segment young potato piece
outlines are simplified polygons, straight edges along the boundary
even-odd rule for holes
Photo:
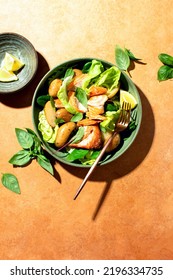
[[[76,126],[77,125],[73,122],[68,122],[64,124],[58,129],[55,141],[55,146],[59,148],[63,146],[67,141],[70,135],[75,128]]]
[[[106,153],[113,151],[120,143],[120,135],[121,134],[117,133],[112,140],[106,150]],[[105,132],[107,133],[102,133],[102,137],[104,142],[103,146],[105,145],[108,140],[112,135],[112,133],[110,132]]]
[[[62,80],[57,78],[53,80],[50,84],[48,90],[49,95],[55,98],[56,96],[57,98],[57,94],[62,84]]]
[[[56,118],[56,114],[55,107],[54,109],[51,103],[51,101],[47,101],[44,107],[44,110],[45,116],[47,120],[47,121],[51,127],[55,127],[56,125],[56,121],[55,123]]]
[[[66,122],[69,122],[71,119],[73,115],[66,110],[65,108],[60,108],[62,109],[58,109],[56,112],[56,118],[58,118],[62,119]]]

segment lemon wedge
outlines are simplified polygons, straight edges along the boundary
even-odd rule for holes
[[[3,82],[9,82],[13,81],[18,80],[18,77],[11,71],[6,70],[6,69],[1,67],[0,70],[0,81]]]
[[[120,102],[121,108],[123,103],[123,102],[127,102],[130,103],[131,107],[131,109],[135,108],[137,104],[137,102],[133,95],[127,91],[123,90],[120,90]]]
[[[9,71],[17,71],[24,66],[24,63],[20,60],[11,54],[10,55],[7,51],[5,54],[5,56],[2,62],[1,67],[2,67]]]

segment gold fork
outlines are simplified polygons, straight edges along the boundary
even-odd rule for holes
[[[122,108],[115,130],[113,134],[108,140],[105,145],[102,149],[99,155],[89,170],[84,179],[82,183],[78,189],[74,197],[74,201],[78,196],[80,192],[81,192],[87,181],[95,169],[98,163],[101,159],[105,152],[107,148],[116,134],[126,129],[127,128],[130,121],[130,119],[131,105],[128,103],[123,101]]]

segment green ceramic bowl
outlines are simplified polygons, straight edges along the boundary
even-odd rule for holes
[[[61,157],[57,155],[57,151],[55,146],[44,141],[43,141],[41,133],[38,129],[38,118],[39,112],[43,109],[37,103],[37,98],[42,95],[48,95],[48,80],[50,80],[52,76],[61,77],[63,76],[67,68],[72,67],[82,69],[83,65],[88,62],[94,59],[101,61],[105,68],[110,68],[113,64],[103,60],[95,58],[79,58],[73,60],[67,61],[57,66],[48,72],[42,79],[38,85],[35,91],[32,102],[32,116],[34,128],[38,136],[42,142],[45,149],[49,154],[57,160],[61,162],[72,166],[79,167],[91,167],[88,165],[83,165],[80,163],[66,161],[61,155]],[[140,127],[142,115],[142,111],[141,100],[138,91],[136,87],[130,78],[124,73],[122,73],[120,78],[121,82],[121,88],[128,91],[133,94],[136,99],[138,104],[133,111],[133,115],[135,119],[136,129],[130,134],[124,134],[121,142],[117,149],[110,153],[104,156],[99,165],[104,165],[109,163],[115,160],[123,154],[129,147],[132,143],[136,137],[138,133]]]
[[[1,33],[0,36],[0,65],[5,56],[5,52],[7,52],[13,55],[21,60],[25,65],[17,72],[18,80],[10,82],[1,82],[0,80],[0,92],[1,94],[5,94],[14,93],[24,88],[31,81],[35,74],[37,69],[38,62],[37,53],[34,48],[30,41],[21,35],[14,33]]]

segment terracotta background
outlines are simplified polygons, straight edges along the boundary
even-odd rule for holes
[[[1,130],[0,151],[1,173],[10,172],[16,175],[19,181],[21,189],[21,195],[17,195],[7,190],[0,182],[0,259],[173,259],[173,142],[172,138],[173,124],[173,80],[158,83],[157,78],[157,71],[161,64],[157,57],[159,53],[164,52],[173,55],[173,9],[171,1],[161,0],[128,1],[124,0],[87,0],[72,1],[42,0],[36,1],[10,0],[0,0],[0,32],[16,32],[28,38],[37,50],[39,58],[39,64],[37,73],[31,84],[23,91],[13,96],[0,96],[1,100],[0,108]],[[15,136],[15,127],[23,128],[28,127],[32,128],[31,105],[32,97],[37,84],[46,72],[58,64],[66,60],[79,57],[94,57],[101,58],[114,63],[114,49],[116,44],[127,47],[147,65],[135,64],[131,72],[132,78],[139,90],[143,107],[143,118],[140,132],[134,143],[124,155],[112,164],[97,169],[77,200],[73,202],[73,197],[88,169],[78,169],[66,166],[58,162],[54,162],[55,178],[51,176],[33,161],[29,166],[22,168],[14,168],[8,162],[12,155],[18,151],[20,147]]]

